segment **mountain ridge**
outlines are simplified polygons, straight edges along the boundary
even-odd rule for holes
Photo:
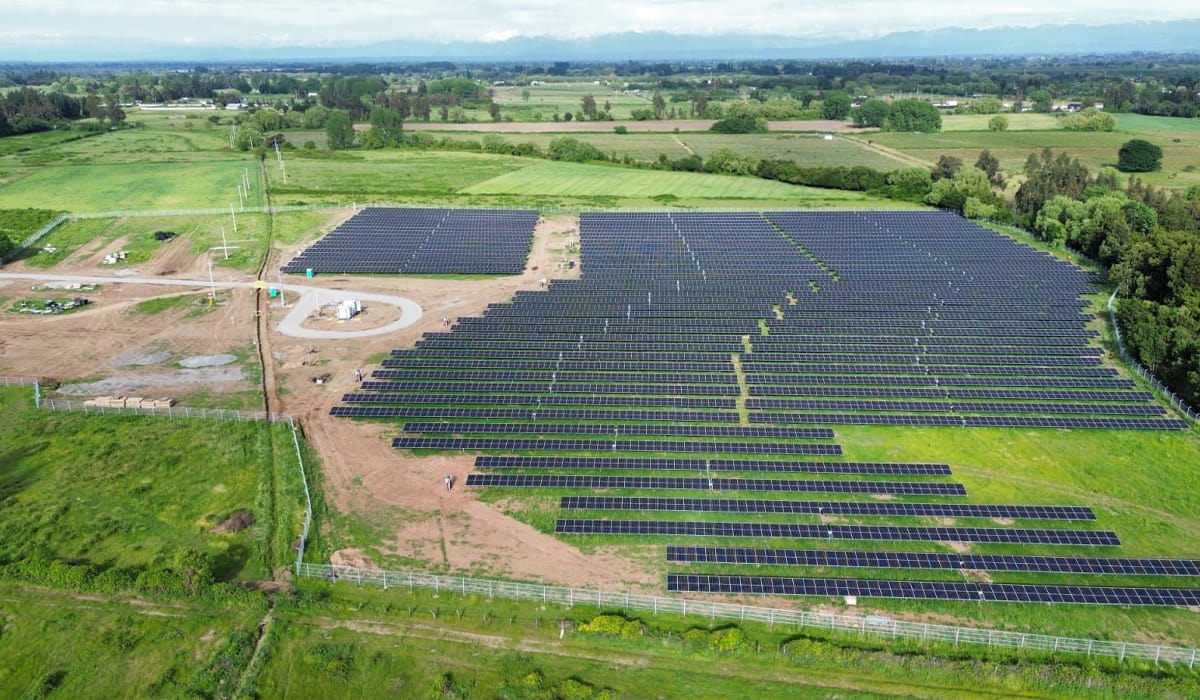
[[[311,60],[347,61],[364,60],[425,61],[433,60],[518,62],[525,61],[718,60],[823,59],[1100,54],[1144,52],[1163,53],[1200,53],[1200,19],[1132,22],[1103,25],[1048,25],[975,29],[954,27],[891,33],[868,39],[836,40],[756,34],[673,34],[662,32],[628,32],[576,39],[543,35],[516,37],[501,41],[465,41],[393,40],[353,45],[253,47],[186,45],[94,39],[37,48],[0,46],[0,61],[31,62],[76,61],[199,61],[224,62]]]

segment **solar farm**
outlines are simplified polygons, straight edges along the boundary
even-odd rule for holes
[[[1200,603],[1195,560],[1096,556],[1121,545],[1120,533],[1096,527],[1092,508],[1041,503],[974,503],[949,464],[843,460],[838,427],[866,425],[977,428],[1033,429],[1174,431],[1188,428],[1108,363],[1082,296],[1096,292],[1086,272],[951,214],[933,212],[689,213],[591,213],[580,216],[581,278],[555,281],[422,337],[413,349],[397,349],[331,412],[336,416],[402,423],[393,449],[479,452],[465,486],[513,493],[562,493],[554,532],[567,541],[662,544],[667,590],[680,593],[1190,606]],[[291,264],[298,269],[313,267],[318,248],[344,272],[369,271],[354,248],[338,249],[335,232]],[[498,231],[529,230],[528,212],[488,212]],[[1055,580],[991,583],[986,572],[1053,573]],[[922,571],[982,571],[982,580],[918,580]],[[403,220],[410,215],[369,210],[374,222]],[[825,577],[842,569],[867,569],[868,576]],[[1094,575],[1120,575],[1120,585],[1096,585]],[[984,525],[957,525],[959,518],[993,521]],[[762,575],[762,565],[781,566],[779,575]],[[923,551],[889,551],[916,542]],[[796,494],[821,494],[820,500],[796,500]],[[466,220],[446,211],[438,222]]]
[[[524,268],[538,214],[532,210],[405,209],[384,207],[367,207],[295,258],[282,269],[293,274],[307,272],[343,274],[519,274]]]

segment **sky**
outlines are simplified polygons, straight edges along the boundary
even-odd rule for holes
[[[1195,0],[1152,0],[1151,7],[1126,0],[1011,0],[995,3],[961,0],[611,0],[600,2],[544,0],[143,0],[115,3],[50,0],[5,0],[0,27],[0,49],[48,49],[107,40],[139,41],[187,46],[226,46],[249,47],[358,45],[400,39],[460,41],[498,41],[519,36],[587,37],[633,31],[659,31],[680,34],[770,34],[831,41],[874,37],[891,32],[948,27],[982,28],[1052,24],[1107,24],[1130,21],[1192,19],[1200,16]]]

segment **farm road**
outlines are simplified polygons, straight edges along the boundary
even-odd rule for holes
[[[406,298],[366,292],[286,284],[285,290],[300,293],[300,297],[293,305],[291,310],[276,329],[286,336],[308,339],[348,339],[382,335],[410,326],[421,319],[423,312],[418,303]],[[352,331],[319,330],[304,328],[302,324],[309,314],[319,308],[321,303],[348,297],[392,305],[400,309],[401,313],[399,320],[376,328]],[[40,274],[36,273],[0,273],[0,279],[15,279],[48,282],[63,282],[89,284],[135,284],[185,287],[203,290],[215,286],[221,288],[253,288],[260,283],[248,281],[236,282],[180,279],[156,277],[132,277]]]

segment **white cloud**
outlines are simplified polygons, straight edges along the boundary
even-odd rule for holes
[[[1151,12],[1126,0],[1062,0],[1050,3],[1019,0],[984,5],[956,0],[608,0],[604,2],[561,2],[557,0],[407,0],[403,2],[348,0],[332,3],[325,0],[148,0],[118,4],[40,0],[6,8],[4,26],[0,31],[0,48],[45,45],[47,36],[62,42],[85,38],[177,42],[217,45],[252,46],[363,44],[394,39],[499,41],[516,36],[553,36],[577,38],[629,31],[655,31],[706,34],[745,33],[832,39],[863,38],[891,32],[934,28],[1083,23],[1098,24],[1149,19],[1164,20],[1200,17],[1194,1],[1163,0]]]

